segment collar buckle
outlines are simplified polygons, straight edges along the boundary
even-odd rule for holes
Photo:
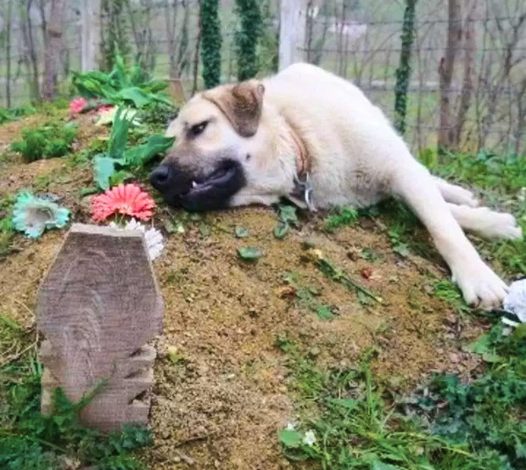
[[[309,211],[316,212],[317,210],[314,204],[312,194],[313,196],[313,188],[310,173],[306,172],[303,179],[303,181],[299,175],[295,175],[294,180],[295,187],[293,193],[293,194],[297,195],[303,199]]]

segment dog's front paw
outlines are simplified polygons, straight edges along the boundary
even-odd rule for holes
[[[453,281],[457,283],[462,292],[465,301],[470,305],[489,310],[500,307],[507,292],[507,285],[481,260],[476,261],[457,268],[453,270]]]

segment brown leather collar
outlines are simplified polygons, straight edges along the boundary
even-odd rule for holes
[[[304,143],[297,133],[289,123],[290,134],[293,141],[297,149],[296,155],[297,177],[301,178],[305,177],[311,170],[310,160],[308,154],[307,150]]]

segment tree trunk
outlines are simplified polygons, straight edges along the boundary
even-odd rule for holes
[[[460,0],[448,0],[448,22],[447,43],[445,53],[440,62],[439,69],[440,103],[440,111],[438,141],[438,145],[439,149],[452,149],[454,141],[454,127],[452,121],[452,92],[451,87],[456,57],[457,51],[462,43],[462,24]]]
[[[6,66],[6,105],[9,109],[11,106],[11,43],[12,17],[12,0],[8,0],[7,7],[5,35]]]
[[[467,114],[471,105],[474,88],[474,79],[475,57],[476,48],[475,29],[475,23],[474,21],[477,3],[477,0],[471,0],[468,13],[465,20],[464,37],[464,61],[463,82],[460,96],[460,100],[457,117],[455,125],[454,138],[453,144],[456,150],[460,145],[462,133],[466,119]]]
[[[49,22],[46,29],[45,54],[45,59],[44,80],[42,94],[44,100],[49,101],[56,97],[58,89],[58,74],[60,63],[60,56],[62,48],[63,22],[66,4],[66,0],[52,0],[51,5],[51,12]]]
[[[101,0],[82,0],[81,13],[81,70],[85,72],[97,69],[100,61],[101,39]]]
[[[171,80],[179,77],[176,77],[177,64],[176,55],[177,49],[175,33],[177,24],[178,2],[175,0],[171,3],[170,0],[165,0],[164,3],[165,19],[165,23],[167,39],[169,63],[169,76]]]
[[[33,26],[31,16],[31,9],[33,4],[33,0],[27,0],[27,1],[19,5],[21,17],[21,29],[26,53],[23,59],[28,71],[30,90],[31,98],[34,103],[40,101],[39,71],[38,62],[35,43],[33,33]]]

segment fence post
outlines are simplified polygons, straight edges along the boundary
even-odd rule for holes
[[[163,307],[161,295],[156,283],[142,233],[134,231],[126,231],[91,225],[74,224],[39,290],[37,302],[37,326],[45,338],[40,347],[40,358],[45,367],[42,377],[42,411],[47,414],[53,411],[53,391],[59,387],[71,401],[76,402],[96,390],[94,397],[81,412],[81,420],[87,425],[106,431],[118,429],[128,423],[147,424],[150,405],[150,391],[153,384],[153,363],[156,355],[153,347],[145,344],[161,332]]]
[[[99,69],[99,64],[101,24],[100,14],[101,0],[82,0],[81,11],[81,70],[84,72]]]
[[[279,69],[281,70],[294,63],[304,60],[304,47],[306,26],[307,8],[307,0],[281,0],[280,15],[279,59]]]

